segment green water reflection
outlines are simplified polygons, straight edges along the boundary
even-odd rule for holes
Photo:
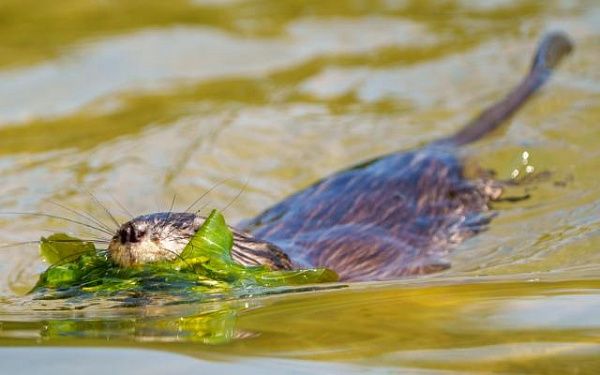
[[[351,363],[356,366],[378,366],[382,368],[445,369],[460,371],[561,372],[575,370],[584,373],[598,367],[600,315],[600,298],[598,281],[544,282],[491,280],[484,283],[465,279],[460,282],[415,282],[355,287],[341,291],[325,291],[318,293],[289,294],[276,298],[249,299],[219,303],[194,305],[150,304],[143,308],[115,309],[96,309],[96,313],[88,317],[85,310],[57,313],[52,318],[40,312],[21,317],[21,321],[4,321],[1,334],[4,344],[57,346],[90,345],[129,346],[150,349],[162,348],[201,358],[209,358],[217,356],[287,358]]]

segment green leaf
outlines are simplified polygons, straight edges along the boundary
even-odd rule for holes
[[[79,239],[70,236],[64,233],[55,233],[48,237],[49,238],[42,237],[40,241],[40,253],[43,259],[52,265],[67,260],[74,260],[81,255],[87,254],[95,252],[95,247],[93,243],[83,241]]]
[[[34,290],[44,292],[46,298],[63,298],[80,294],[111,295],[122,292],[149,292],[192,293],[199,294],[222,293],[236,288],[273,287],[299,285],[338,281],[337,273],[327,269],[309,269],[273,271],[265,266],[244,266],[235,262],[231,255],[233,236],[222,214],[214,209],[209,216],[187,244],[179,258],[174,261],[165,261],[129,268],[121,268],[114,264],[104,252],[97,252],[93,244],[82,241],[62,233],[54,234],[47,238],[42,238],[40,246],[42,256],[52,264],[41,276]],[[66,295],[60,291],[69,290]]]
[[[49,268],[45,274],[45,282],[46,286],[55,287],[60,287],[64,285],[69,284],[76,280],[79,275],[79,270],[72,264],[68,264],[66,265],[62,265],[56,266]]]
[[[214,209],[181,253],[181,258],[185,259],[205,257],[210,261],[219,260],[229,263],[233,262],[230,251],[233,245],[233,237],[231,232],[228,227],[222,214]]]

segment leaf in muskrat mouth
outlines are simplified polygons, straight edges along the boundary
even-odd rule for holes
[[[206,258],[211,262],[222,262],[226,265],[233,265],[234,262],[231,256],[231,249],[233,245],[233,236],[226,224],[223,215],[214,209],[202,225],[191,239],[184,249],[181,254],[181,259],[201,259]]]
[[[51,264],[40,276],[38,282],[32,291],[40,293],[42,298],[66,298],[90,293],[96,295],[113,295],[121,292],[184,291],[188,293],[220,293],[240,288],[292,286],[337,281],[338,277],[336,273],[327,269],[303,269],[287,271],[272,271],[264,266],[246,267],[235,262],[231,255],[233,236],[220,212],[213,210],[209,216],[184,249],[180,257],[173,261],[165,261],[129,268],[122,268],[114,264],[109,258],[106,251],[96,249],[92,243],[82,241],[61,233],[54,234],[40,241],[41,256]]]

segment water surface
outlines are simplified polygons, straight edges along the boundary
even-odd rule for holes
[[[52,201],[110,220],[86,191],[91,191],[122,221],[129,216],[120,206],[136,214],[168,209],[176,193],[175,206],[184,209],[200,195],[213,188],[203,201],[207,209],[223,207],[230,223],[250,217],[293,192],[334,171],[382,154],[414,147],[454,131],[486,105],[502,96],[525,72],[537,40],[545,31],[560,29],[572,35],[577,47],[545,88],[496,135],[462,150],[465,161],[495,170],[501,180],[531,174],[531,182],[507,190],[509,196],[531,195],[526,201],[494,204],[498,214],[488,231],[462,244],[451,256],[452,268],[440,274],[391,282],[325,286],[318,289],[275,290],[271,295],[207,301],[181,301],[164,294],[151,300],[37,301],[25,296],[44,267],[35,244],[2,248],[0,259],[0,370],[79,372],[83,366],[101,371],[107,362],[128,373],[188,373],[193,370],[274,373],[424,372],[591,373],[600,366],[600,189],[597,173],[600,167],[600,76],[596,67],[600,54],[600,8],[592,1],[260,1],[90,2],[5,0],[0,7],[0,211],[38,211],[69,215]],[[45,217],[0,216],[0,243],[34,240],[55,230],[67,231],[83,237],[92,235],[78,226]]]

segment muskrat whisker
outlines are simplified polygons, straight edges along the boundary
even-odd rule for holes
[[[88,237],[90,238],[83,239],[79,237],[76,238],[83,241],[94,241],[110,243],[110,239],[104,238],[105,237],[94,236],[90,234]]]
[[[105,229],[109,231],[110,231],[114,230],[106,224],[90,215],[89,215],[84,212],[80,212],[65,205],[64,205],[52,200],[48,200],[48,202],[63,209],[76,215],[81,218],[88,220],[95,224],[96,224]]]
[[[222,210],[221,208],[221,213],[223,213],[237,200],[246,189],[248,185],[249,179],[246,179],[246,180],[243,185],[238,192],[234,198],[230,200],[230,201]]]
[[[0,249],[4,249],[6,248],[22,246],[25,245],[38,244],[41,242],[38,240],[34,241],[26,241],[11,243],[5,243],[1,245],[0,244]]]
[[[78,239],[67,239],[59,240],[49,239],[45,239],[46,242],[67,242],[65,243],[72,242],[83,242],[102,243],[109,243],[111,242],[107,240],[87,239],[82,239],[76,238]]]
[[[109,193],[110,196],[113,201],[114,202],[118,205],[122,212],[128,216],[129,216],[130,219],[133,219],[135,216],[113,195]]]
[[[0,249],[3,249],[12,247],[16,247],[26,245],[35,244],[39,244],[39,240],[37,241],[26,241],[11,243],[5,243],[1,245],[0,244]]]
[[[66,239],[62,240],[52,240],[46,239],[45,242],[58,243],[78,243],[83,242],[103,244],[107,244],[111,241],[102,240],[102,241],[98,240],[94,240],[86,239],[82,240],[76,239],[70,240]],[[32,240],[30,241],[25,241],[10,243],[0,244],[0,248],[6,248],[27,245],[35,244],[39,244],[43,241],[37,240]]]
[[[24,215],[45,217],[57,219],[80,225],[103,233],[107,234],[112,237],[114,233],[103,228],[99,228],[87,223],[86,223],[69,218],[57,215],[50,214],[39,212],[0,212],[0,215]]]
[[[83,238],[78,235],[74,236],[74,240],[86,241],[90,242],[91,241],[106,242],[110,242],[110,238],[103,237],[97,236],[92,233],[85,233],[86,238]],[[51,234],[51,235],[56,233],[56,231],[54,230],[47,230],[45,231]]]
[[[215,189],[220,186],[221,186],[225,183],[232,180],[234,178],[228,178],[216,183],[210,188],[206,191],[189,206],[184,212],[190,212],[191,209],[205,197]]]
[[[169,216],[173,211],[173,210],[175,202],[177,195],[178,194],[174,193],[170,206],[169,211],[168,210]]]
[[[60,259],[55,263],[51,264],[48,268],[48,269],[68,263],[77,259],[81,256],[86,254],[90,252],[88,251],[80,251],[82,252],[78,252],[70,254]],[[105,254],[107,250],[98,250],[97,249],[96,254]]]
[[[170,218],[173,212],[173,207],[174,209],[175,202],[177,195],[178,194],[174,193],[167,215],[167,217],[166,221],[168,221]]]
[[[99,240],[100,241],[107,241],[110,239],[109,238],[98,236],[93,233],[88,233],[87,231],[84,235],[86,236],[86,239],[82,239],[79,234],[76,234],[74,238],[75,239],[83,241]],[[50,229],[48,228],[43,228],[39,231],[48,233],[50,235],[56,234],[57,232],[55,228]],[[71,234],[67,233],[65,233],[69,235]]]
[[[202,205],[199,209],[194,212],[194,215],[197,215],[208,206],[208,203],[206,203]]]
[[[169,226],[165,224],[170,221],[169,220],[173,212],[173,209],[175,202],[177,194],[175,193],[172,198],[169,210],[168,209],[167,214],[164,227],[163,225],[160,232],[161,237],[164,233],[164,230]]]
[[[99,237],[92,237],[89,239],[94,240],[99,242],[103,242],[110,243],[111,241],[110,239],[106,239]]]
[[[116,228],[114,229],[118,229],[121,225],[118,220],[117,220],[106,206],[100,202],[98,198],[91,192],[86,190],[86,191],[91,197],[96,204],[100,206],[112,221],[116,224]]]

